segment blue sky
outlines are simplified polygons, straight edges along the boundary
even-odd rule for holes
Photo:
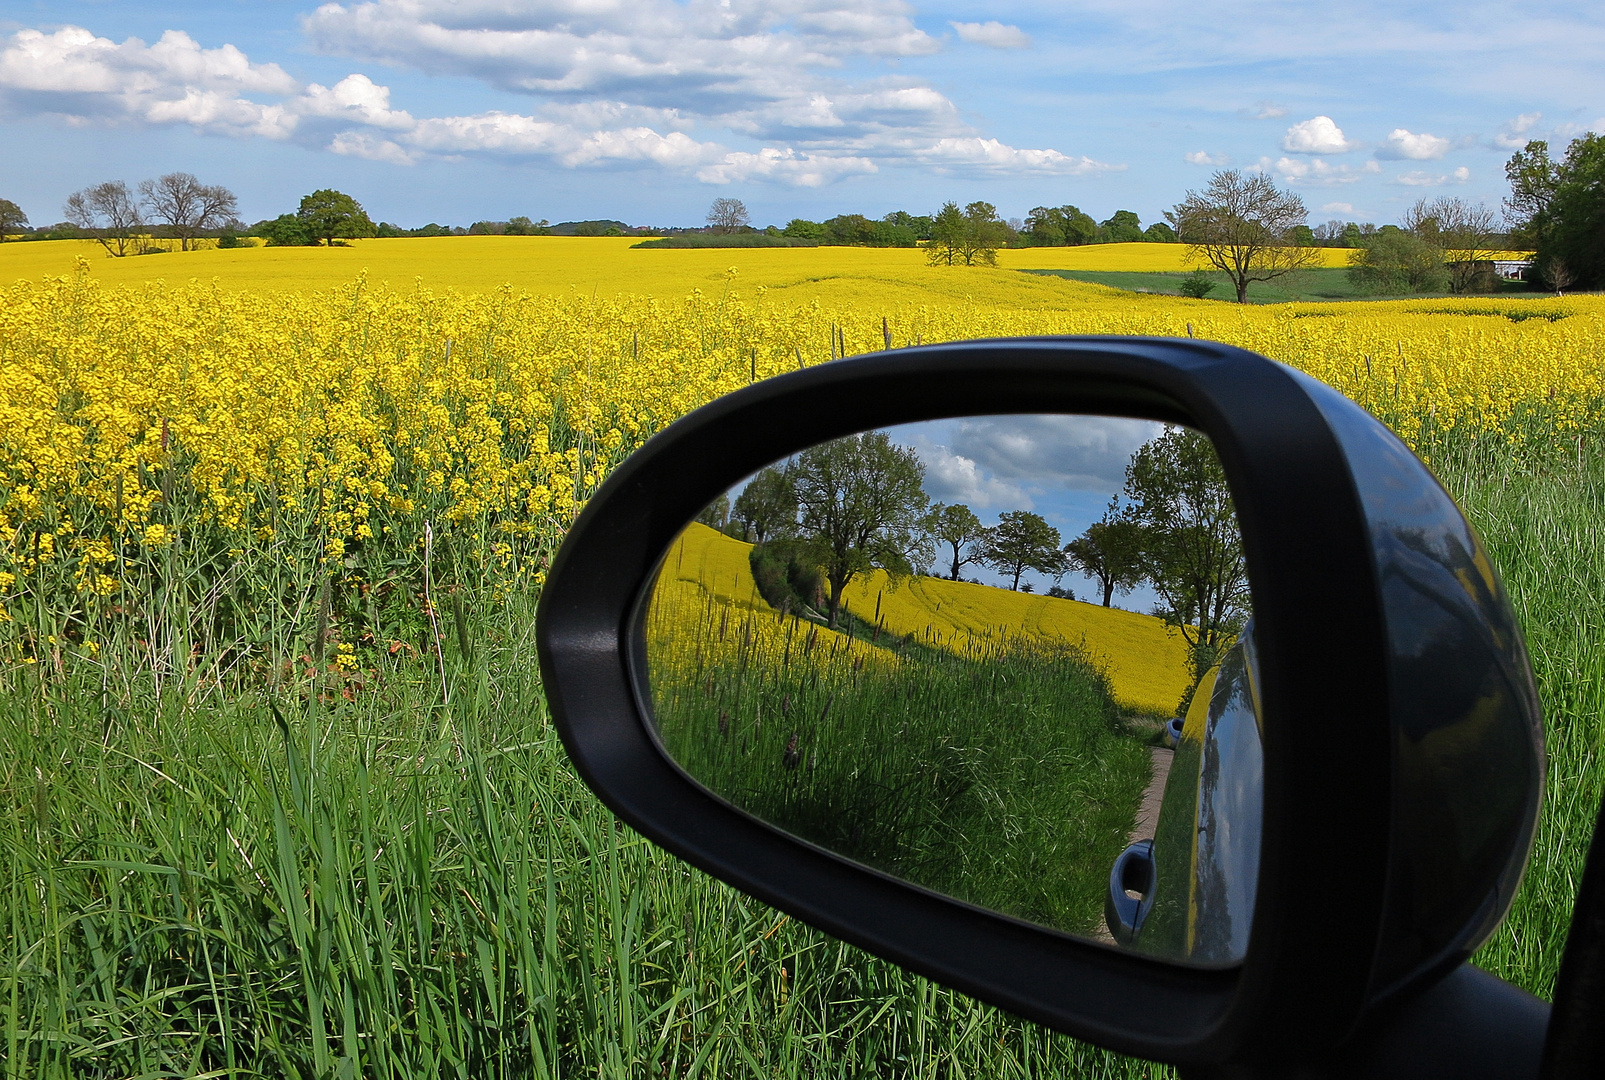
[[[375,217],[407,225],[527,216],[554,220],[614,217],[638,224],[698,224],[716,196],[742,198],[759,224],[847,212],[930,211],[945,200],[987,199],[1011,218],[1037,205],[1074,203],[1100,220],[1123,208],[1151,223],[1221,164],[1264,169],[1301,193],[1315,223],[1334,217],[1387,223],[1420,197],[1452,194],[1497,205],[1504,192],[1502,164],[1528,137],[1560,142],[1605,123],[1605,5],[1566,2],[1520,8],[1504,2],[1307,4],[1250,0],[1220,6],[1165,0],[1068,0],[1055,5],[837,0],[357,0],[320,6],[264,0],[199,4],[0,0],[0,196],[18,202],[35,223],[56,222],[71,191],[107,179],[137,180],[180,169],[236,190],[247,221],[291,210],[304,192],[331,185],[354,194]]]

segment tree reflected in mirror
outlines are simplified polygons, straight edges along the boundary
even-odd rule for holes
[[[696,782],[748,814],[841,856],[963,901],[1067,932],[1111,941],[1104,917],[1113,863],[1135,839],[1153,838],[1179,717],[1241,630],[1249,609],[1242,554],[1225,480],[1208,439],[1190,430],[1125,417],[1029,416],[964,418],[867,432],[812,447],[749,476],[685,529],[664,559],[645,619],[647,674],[657,736],[668,754]],[[1154,852],[1174,872],[1153,888],[1188,895],[1199,879],[1190,855]]]

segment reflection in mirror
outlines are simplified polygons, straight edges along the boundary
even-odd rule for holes
[[[1026,921],[1183,962],[1222,966],[1242,959],[1259,857],[1259,736],[1246,574],[1235,514],[1212,443],[1194,430],[1116,416],[1031,415],[958,418],[871,431],[812,447],[760,471],[711,504],[667,551],[645,614],[647,676],[656,735],[668,755],[693,779],[743,812],[839,855],[934,891]]]

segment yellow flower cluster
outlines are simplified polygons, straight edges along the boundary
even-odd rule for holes
[[[1467,300],[1253,307],[1134,294],[1016,272],[931,269],[905,253],[834,249],[852,273],[777,282],[780,252],[634,252],[622,247],[608,258],[722,260],[707,289],[664,295],[431,291],[370,286],[365,276],[326,291],[241,292],[215,284],[100,286],[87,271],[9,286],[0,300],[0,614],[15,620],[29,594],[59,617],[32,632],[103,639],[87,613],[99,597],[110,611],[119,588],[181,553],[215,582],[254,567],[290,568],[360,589],[381,564],[419,560],[427,529],[451,539],[454,560],[538,583],[544,562],[579,508],[623,455],[671,419],[752,381],[852,353],[948,340],[1030,334],[1187,334],[1240,345],[1302,368],[1369,407],[1425,453],[1451,433],[1545,446],[1601,429],[1605,411],[1605,299]],[[283,606],[263,588],[252,604]]]

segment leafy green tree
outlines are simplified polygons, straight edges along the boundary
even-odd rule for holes
[[[1141,530],[1142,572],[1162,601],[1155,612],[1180,633],[1188,647],[1193,689],[1240,633],[1249,613],[1249,595],[1241,537],[1225,475],[1211,442],[1201,433],[1179,426],[1139,448],[1126,469],[1125,492],[1128,502],[1125,517]]]
[[[1512,197],[1506,203],[1530,211],[1531,217],[1515,222],[1520,233],[1536,244],[1535,274],[1558,291],[1568,285],[1586,289],[1605,287],[1605,136],[1588,133],[1570,142],[1564,159],[1559,164],[1547,161],[1547,145],[1533,142],[1507,164],[1507,177],[1512,178]]]
[[[969,507],[964,504],[948,504],[937,503],[932,508],[926,524],[926,529],[933,539],[948,547],[951,551],[949,580],[959,581],[961,568],[976,560],[976,546],[986,538],[987,530]]]
[[[1293,235],[1294,227],[1304,224],[1308,214],[1302,201],[1295,193],[1279,191],[1269,176],[1232,169],[1216,172],[1203,192],[1190,191],[1166,216],[1175,228],[1181,242],[1189,244],[1188,257],[1222,271],[1235,286],[1238,303],[1246,303],[1249,283],[1269,280],[1315,265],[1319,255],[1313,247],[1296,245]]]
[[[1111,500],[1103,519],[1090,525],[1081,536],[1065,545],[1064,554],[1069,567],[1098,581],[1102,590],[1104,607],[1111,607],[1114,592],[1127,593],[1143,581],[1143,530],[1119,511],[1117,498]]]
[[[849,246],[866,246],[872,244],[875,239],[877,223],[860,214],[843,214],[830,219],[824,223],[825,241],[830,244]]]
[[[1215,287],[1218,283],[1210,273],[1202,269],[1196,269],[1181,280],[1178,287],[1180,292],[1184,295],[1197,299],[1205,298]]]
[[[285,214],[273,219],[259,222],[251,228],[250,234],[265,239],[269,246],[314,246],[317,242],[309,230],[305,221],[297,214]]]
[[[821,567],[829,587],[827,623],[836,627],[843,591],[856,575],[878,567],[899,578],[932,561],[928,538],[920,528],[929,501],[922,488],[924,467],[913,449],[894,445],[884,432],[870,432],[835,440],[799,453],[790,471],[800,514],[799,533],[817,565]]]
[[[332,189],[320,189],[304,197],[301,201],[297,214],[315,244],[322,243],[332,246],[336,239],[350,239],[373,236],[375,228],[362,206],[351,196]]]
[[[927,248],[928,260],[934,264],[953,265],[958,264],[996,266],[996,251],[1007,241],[1007,226],[998,218],[995,205],[982,201],[975,201],[960,210],[955,202],[946,203],[933,220],[931,240]]]
[[[1348,276],[1358,290],[1373,295],[1399,295],[1410,293],[1446,291],[1451,284],[1442,249],[1413,233],[1388,227],[1367,240],[1352,256]]]
[[[1152,224],[1143,232],[1142,237],[1145,242],[1154,243],[1176,243],[1178,238],[1171,226],[1163,222],[1157,222]]]
[[[762,470],[752,478],[733,504],[732,512],[734,519],[742,524],[747,541],[761,543],[788,535],[795,530],[798,508],[798,504],[791,478],[786,470],[772,466]]]
[[[721,494],[718,498],[706,506],[696,519],[700,523],[722,532],[726,530],[730,520],[731,512],[731,504],[727,495]]]
[[[932,217],[922,215],[913,215],[905,211],[894,211],[884,216],[883,221],[889,225],[908,230],[912,233],[916,241],[929,240],[932,223]]]
[[[1098,226],[1094,220],[1075,206],[1069,204],[1058,207],[1037,207],[1032,209],[1025,222],[1025,233],[1032,245],[1042,246],[1079,245],[1093,242],[1098,236]]]
[[[997,525],[988,530],[978,553],[979,562],[1001,573],[1012,575],[1012,590],[1019,591],[1022,572],[1029,569],[1052,576],[1058,576],[1066,570],[1065,559],[1060,549],[1061,539],[1059,532],[1038,514],[1022,510],[1002,513]]]
[[[953,265],[960,260],[964,242],[965,222],[963,213],[954,201],[945,202],[933,218],[931,236],[926,248],[928,261],[933,265]]]
[[[1512,241],[1537,247],[1544,217],[1560,183],[1560,165],[1551,159],[1547,140],[1532,140],[1506,163],[1505,174],[1512,191],[1503,204],[1506,220],[1512,227]]]
[[[782,231],[781,235],[792,238],[812,240],[821,240],[825,238],[826,232],[825,226],[821,223],[798,218],[791,219]]]
[[[1118,243],[1139,242],[1144,238],[1139,217],[1136,213],[1128,210],[1118,210],[1111,217],[1099,225],[1099,240],[1108,243]]]
[[[27,228],[29,221],[28,217],[16,203],[7,199],[0,199],[0,242],[4,242],[7,234],[21,231]]]

